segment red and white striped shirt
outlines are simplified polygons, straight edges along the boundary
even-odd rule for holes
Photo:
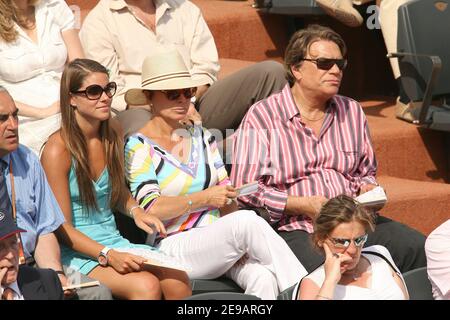
[[[301,116],[292,96],[289,84],[283,90],[253,105],[247,113],[234,137],[231,179],[233,184],[237,187],[253,181],[259,181],[258,191],[251,195],[239,198],[241,205],[268,209],[272,222],[276,222],[280,231],[304,230],[310,233],[313,232],[312,221],[309,217],[302,215],[297,216],[287,215],[284,212],[288,196],[309,196],[320,195],[331,198],[341,194],[346,194],[353,197],[357,195],[361,186],[365,184],[376,184],[375,178],[377,165],[370,138],[367,120],[359,103],[347,97],[336,95],[329,101],[320,133],[318,137],[302,121]]]

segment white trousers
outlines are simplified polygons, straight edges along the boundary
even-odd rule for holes
[[[383,36],[388,53],[397,52],[397,43],[398,21],[398,7],[412,0],[382,0],[380,4],[379,15],[379,20]],[[389,59],[393,72],[395,80],[400,77],[400,73],[398,59]]]
[[[270,227],[268,223],[251,210],[240,210],[227,215],[210,225],[205,227],[197,228],[167,237],[159,243],[158,248],[167,254],[175,257],[192,268],[188,275],[192,279],[213,279],[225,274],[232,279],[245,290],[245,293],[255,295],[263,299],[276,299],[278,293],[297,283],[307,272],[281,237]],[[236,263],[247,252],[248,258],[244,264]]]

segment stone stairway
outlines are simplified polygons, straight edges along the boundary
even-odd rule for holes
[[[382,214],[419,230],[427,235],[440,224],[450,217],[450,166],[449,159],[450,137],[442,133],[419,128],[413,125],[396,119],[394,115],[394,107],[395,99],[391,93],[396,92],[387,58],[380,30],[369,30],[365,27],[350,29],[327,17],[305,17],[300,23],[307,24],[313,22],[324,24],[333,28],[343,36],[349,48],[349,65],[342,85],[341,92],[356,99],[362,103],[369,122],[373,142],[379,165],[379,182],[385,187],[388,197],[388,202]],[[220,78],[255,61],[270,59],[281,61],[291,31],[292,21],[286,16],[280,16],[261,13],[251,7],[253,0],[241,1],[193,0],[200,8],[214,36],[222,66]],[[81,22],[87,12],[98,2],[93,0],[69,0],[69,4],[78,6]],[[380,93],[389,95],[380,97]]]

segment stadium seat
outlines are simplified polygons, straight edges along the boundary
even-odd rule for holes
[[[205,280],[201,279],[195,279],[191,281],[192,290],[193,294],[199,294],[215,292],[222,292],[243,293],[244,290],[241,288],[232,280],[223,276],[216,279]]]
[[[300,16],[313,15],[325,15],[325,12],[317,5],[315,0],[255,0],[254,7],[262,11],[269,13],[287,15],[296,15]]]
[[[277,300],[293,300],[292,294],[293,296],[296,285],[294,285],[288,288],[283,291],[278,295]]]
[[[411,270],[403,274],[403,277],[407,286],[410,298],[410,300],[433,300],[432,289],[431,283],[428,278],[426,266],[418,269]]]
[[[422,101],[422,107],[415,109],[416,123],[435,130],[450,131],[450,107],[447,100],[450,96],[450,46],[448,30],[450,30],[450,7],[443,2],[414,0],[399,7],[398,18],[397,52],[388,54],[388,58],[398,58],[401,74],[401,81],[407,95],[413,101]],[[432,105],[432,101],[442,101],[436,105]]]
[[[211,293],[194,294],[191,296],[184,299],[185,300],[261,300],[261,299],[253,295],[243,294],[245,293],[227,292],[209,292]]]

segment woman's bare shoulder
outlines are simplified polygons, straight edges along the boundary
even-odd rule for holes
[[[70,155],[65,142],[61,134],[61,130],[58,130],[49,137],[43,148],[41,156],[41,162],[50,161],[54,165],[62,165],[66,164],[70,166]]]

